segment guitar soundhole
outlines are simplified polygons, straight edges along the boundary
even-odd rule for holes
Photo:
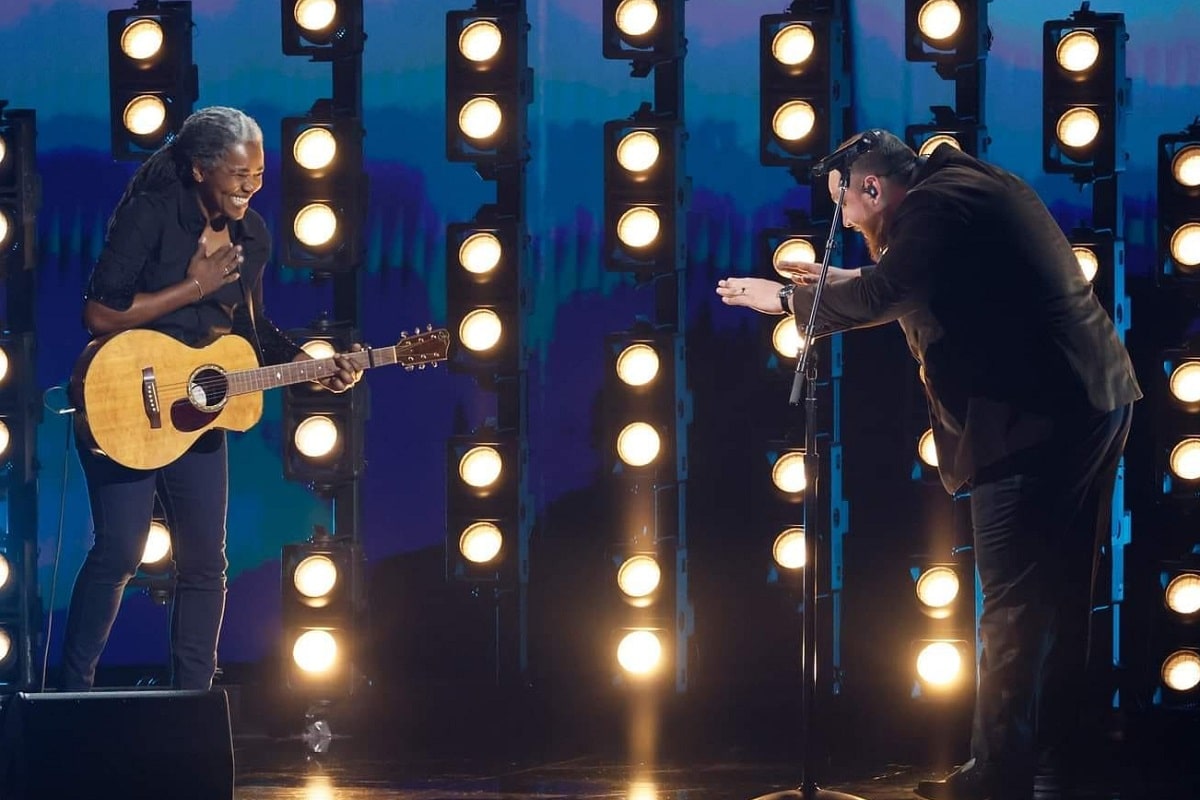
[[[219,410],[225,405],[228,395],[228,384],[226,376],[218,367],[206,366],[195,371],[189,378],[187,398],[193,407],[203,412],[214,412]]]

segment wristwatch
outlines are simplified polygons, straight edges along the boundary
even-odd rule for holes
[[[795,284],[789,283],[781,288],[778,293],[782,312],[785,314],[793,314],[791,303],[791,298],[796,288]]]

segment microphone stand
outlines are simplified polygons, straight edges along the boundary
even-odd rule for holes
[[[816,657],[817,545],[820,534],[818,530],[818,459],[816,449],[816,385],[817,369],[814,356],[810,359],[818,309],[822,292],[827,280],[830,262],[849,180],[849,168],[840,170],[839,194],[834,210],[821,268],[814,292],[812,305],[805,328],[789,402],[793,406],[798,405],[806,379],[805,406],[804,462],[806,482],[802,516],[805,540],[805,564],[802,574],[803,619],[801,645],[802,680],[800,725],[803,749],[801,757],[801,784],[798,789],[782,791],[759,796],[754,800],[864,800],[856,795],[819,788],[813,778],[814,744],[813,728],[815,700],[818,686]]]

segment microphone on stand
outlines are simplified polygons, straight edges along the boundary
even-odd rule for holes
[[[815,178],[823,177],[833,170],[844,172],[846,167],[856,158],[874,148],[880,141],[879,131],[870,129],[857,138],[845,144],[830,154],[816,162],[811,169],[811,176]]]

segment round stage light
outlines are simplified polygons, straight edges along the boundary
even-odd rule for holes
[[[293,232],[297,240],[307,247],[320,247],[329,244],[337,233],[338,223],[337,216],[331,207],[324,203],[310,203],[302,208],[296,215],[293,222]]]
[[[788,66],[799,66],[810,59],[815,49],[815,37],[812,30],[808,25],[801,23],[789,23],[780,29],[773,37],[771,51],[774,58],[781,64]]]
[[[938,566],[925,570],[917,579],[915,590],[919,602],[931,610],[944,609],[951,605],[959,593],[959,580],[957,574],[950,567]]]
[[[658,161],[661,149],[658,137],[649,131],[640,130],[631,132],[623,136],[617,145],[616,154],[617,161],[625,170],[635,173],[643,173],[653,168]]]
[[[467,349],[477,353],[485,352],[492,349],[499,343],[503,330],[502,322],[496,312],[490,308],[474,309],[465,315],[459,327],[459,337],[461,342]]]
[[[790,315],[786,315],[777,322],[772,333],[772,345],[777,354],[784,358],[791,359],[797,358],[803,346],[804,338],[799,329],[795,318]]]
[[[1186,188],[1193,188],[1200,187],[1200,145],[1188,145],[1176,153],[1172,159],[1172,174],[1176,181]],[[0,154],[0,161],[2,161],[2,154]]]
[[[3,384],[9,375],[9,371],[10,363],[6,347],[0,346],[0,384]],[[0,242],[4,238],[2,233],[0,233]]]
[[[1056,126],[1056,134],[1059,141],[1066,147],[1077,148],[1086,147],[1096,140],[1100,127],[1100,118],[1091,108],[1080,107],[1070,109],[1060,116]]]
[[[949,642],[932,642],[923,647],[917,657],[917,671],[922,680],[934,687],[943,688],[955,683],[962,673],[962,657],[957,647]]]
[[[161,130],[166,120],[166,107],[161,98],[150,95],[139,95],[133,99],[125,106],[122,117],[125,128],[131,133],[137,136],[149,136]]]
[[[293,145],[293,156],[297,164],[307,170],[313,171],[325,169],[332,163],[337,153],[337,141],[330,129],[323,127],[312,127],[305,130],[298,135]]]
[[[1200,480],[1200,438],[1190,437],[1178,443],[1172,450],[1169,457],[1169,465],[1172,472],[1181,480],[1190,481]]]
[[[336,585],[338,578],[338,568],[329,556],[322,554],[313,554],[302,559],[293,572],[293,585],[300,594],[306,597],[314,599],[325,597],[330,594]]]
[[[658,637],[654,632],[646,630],[638,630],[627,633],[618,644],[617,659],[620,666],[628,672],[635,675],[648,675],[658,668],[662,659],[662,645]]]
[[[627,247],[636,249],[647,247],[655,242],[659,237],[661,222],[658,214],[654,209],[643,206],[638,206],[625,211],[619,218],[616,228],[619,240]]]
[[[460,536],[459,545],[460,554],[471,563],[481,564],[491,562],[500,552],[503,542],[503,535],[495,523],[482,521],[473,523],[466,528]]]
[[[0,592],[8,587],[12,573],[12,569],[10,563],[5,555],[0,552]]]
[[[294,20],[301,28],[310,33],[317,33],[325,30],[333,23],[337,10],[336,0],[297,0],[294,7],[293,14]]]
[[[1169,247],[1172,258],[1187,272],[1200,265],[1200,223],[1190,222],[1181,226],[1172,234]]]
[[[776,136],[783,141],[790,142],[796,142],[804,139],[812,132],[816,119],[816,114],[812,105],[805,101],[799,100],[792,100],[785,103],[777,109],[772,120],[772,129]]]
[[[816,261],[816,254],[815,249],[811,241],[803,238],[793,237],[785,240],[776,247],[772,256],[773,267],[778,274],[790,278],[790,274],[780,269],[785,263],[807,262],[812,263]]]
[[[319,359],[331,357],[337,353],[331,341],[324,339],[311,339],[300,345],[302,350],[312,359]]]
[[[1056,48],[1056,59],[1058,64],[1067,71],[1076,73],[1083,72],[1091,68],[1097,61],[1100,51],[1100,45],[1094,34],[1085,30],[1076,30],[1069,33],[1061,39]]]
[[[616,27],[625,36],[635,38],[642,37],[654,30],[658,22],[659,12],[656,2],[652,0],[622,0],[617,7],[614,15]]]
[[[467,237],[459,247],[459,264],[470,273],[479,275],[486,274],[494,270],[499,265],[502,254],[502,247],[499,239],[493,232],[476,232]]]
[[[918,153],[920,156],[929,157],[941,144],[947,144],[959,151],[963,150],[961,144],[955,136],[947,134],[935,134],[923,142],[920,146]]]
[[[0,664],[6,664],[13,652],[12,639],[8,630],[4,628],[0,628]]]
[[[1172,372],[1169,379],[1169,388],[1173,397],[1180,402],[1189,404],[1200,403],[1200,361],[1188,361],[1177,366]]]
[[[938,458],[935,441],[932,429],[927,429],[921,436],[919,440],[917,449],[920,460],[929,466],[936,468],[938,465]]]
[[[639,599],[649,596],[659,587],[661,580],[661,570],[658,563],[653,557],[646,555],[635,555],[625,560],[618,569],[617,578],[617,584],[621,591],[630,598]]]
[[[1200,610],[1200,575],[1193,573],[1184,573],[1174,577],[1165,588],[1164,597],[1166,605],[1175,613],[1186,616],[1194,614]]]
[[[648,423],[642,422],[634,422],[625,426],[618,435],[616,448],[618,455],[623,462],[633,467],[643,467],[653,462],[659,455],[661,448],[661,441],[658,431]]]
[[[0,457],[4,457],[8,454],[11,437],[11,433],[7,423],[0,419]]]
[[[634,343],[624,348],[618,356],[616,363],[616,371],[619,378],[622,382],[630,386],[645,386],[655,379],[661,366],[658,355],[654,348],[644,343]]]
[[[127,57],[139,61],[144,61],[152,58],[160,52],[164,41],[164,33],[160,24],[156,20],[143,18],[130,22],[124,29],[120,38],[120,49]]]
[[[807,483],[804,465],[804,454],[797,451],[788,451],[779,456],[772,467],[771,476],[773,484],[781,491],[793,495],[802,493],[806,489]]]
[[[1161,677],[1164,684],[1175,692],[1188,692],[1200,685],[1200,655],[1190,650],[1180,650],[1172,653],[1164,661],[1161,668]]]
[[[322,415],[316,415],[305,418],[296,428],[293,435],[293,441],[298,451],[307,458],[316,459],[328,456],[336,447],[339,437],[338,427],[330,417]]]
[[[919,9],[917,19],[918,29],[922,35],[932,42],[943,43],[955,35],[960,28],[962,15],[958,4],[952,0],[929,0]]]
[[[4,164],[7,153],[8,147],[7,142],[4,136],[0,134],[0,165]]]
[[[787,528],[778,535],[772,547],[772,555],[775,563],[783,569],[792,570],[803,568],[806,563],[806,544],[804,528],[800,526],[793,526]]]
[[[5,209],[0,209],[0,247],[5,247],[9,244],[10,234],[15,228],[12,222],[9,212]]]
[[[484,445],[473,447],[462,456],[459,463],[459,476],[467,484],[475,488],[486,488],[496,483],[502,473],[503,465],[500,453],[493,447]]]
[[[459,50],[463,57],[473,62],[480,63],[489,61],[496,57],[502,44],[503,36],[499,27],[493,22],[489,20],[475,20],[467,25],[459,35]]]
[[[154,520],[150,524],[141,559],[141,565],[156,565],[165,560],[171,551],[171,541],[170,534],[164,523],[158,520]]]
[[[329,671],[336,663],[338,655],[338,646],[335,638],[328,630],[307,630],[296,639],[293,648],[293,659],[296,665],[305,672],[312,674],[317,674]]]
[[[1098,258],[1094,251],[1089,248],[1080,246],[1075,246],[1072,248],[1083,275],[1088,282],[1092,282],[1098,273],[1099,265]]]
[[[475,141],[484,141],[490,139],[496,135],[503,121],[502,110],[496,100],[490,97],[476,97],[467,101],[462,107],[459,114],[459,128],[463,135]]]

